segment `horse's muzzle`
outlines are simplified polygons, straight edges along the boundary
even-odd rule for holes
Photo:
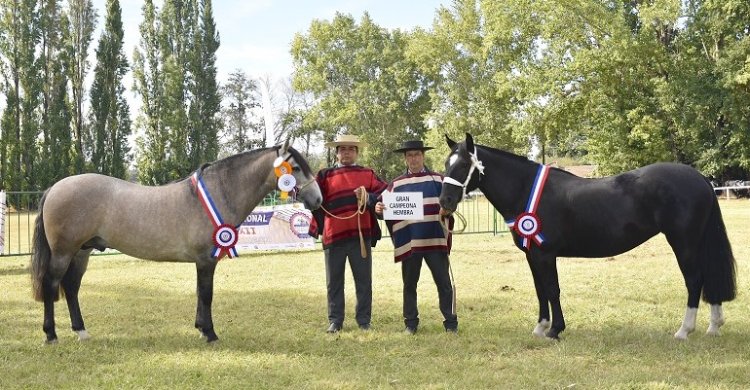
[[[442,207],[441,207],[439,211],[439,215],[443,217],[447,217],[451,216],[454,212],[456,210],[449,210]]]

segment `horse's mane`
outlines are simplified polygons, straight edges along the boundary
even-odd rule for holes
[[[500,156],[506,158],[521,162],[532,163],[537,164],[537,163],[523,156],[518,155],[513,153],[483,145],[479,145],[475,144],[475,146],[485,149],[487,151]],[[559,168],[555,167],[551,167],[551,169],[573,176],[577,176],[570,172],[566,170]]]
[[[249,157],[271,149],[272,148],[263,148],[259,149],[256,149],[243,152],[233,155],[227,157],[213,162],[206,163],[199,167],[197,171],[199,176],[203,175],[204,171],[210,170],[231,168],[240,163]]]
[[[279,151],[282,146],[276,146],[251,150],[240,153],[212,162],[203,164],[197,171],[199,176],[203,175],[204,171],[211,169],[232,169],[237,165],[243,163],[247,158],[251,158],[253,155],[272,150]],[[288,151],[300,167],[304,173],[312,175],[312,171],[306,161],[298,151],[292,147],[288,147]]]

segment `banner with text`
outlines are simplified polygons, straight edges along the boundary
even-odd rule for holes
[[[308,233],[312,216],[310,211],[304,208],[302,204],[296,203],[287,205],[267,206],[258,206],[253,211],[239,227],[239,234],[237,249],[241,251],[287,249],[311,249],[315,247],[315,241]]]
[[[4,227],[6,212],[6,194],[4,191],[0,191],[0,254],[4,253],[4,246],[5,232]]]

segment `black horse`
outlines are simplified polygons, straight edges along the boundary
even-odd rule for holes
[[[445,215],[454,211],[463,194],[479,188],[511,227],[513,238],[519,248],[524,251],[532,274],[539,303],[539,318],[533,334],[557,339],[565,328],[556,263],[557,257],[605,257],[617,255],[632,249],[659,233],[664,233],[677,258],[688,291],[687,310],[681,326],[674,336],[684,340],[694,329],[700,296],[711,305],[711,318],[707,333],[716,336],[724,322],[721,303],[734,299],[736,294],[735,263],[716,196],[705,177],[689,166],[671,163],[658,163],[614,176],[598,179],[584,179],[558,169],[547,167],[510,153],[475,144],[468,133],[465,141],[459,144],[446,137],[452,151],[446,163],[446,173],[439,202]]]

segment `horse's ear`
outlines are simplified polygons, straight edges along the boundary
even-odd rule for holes
[[[469,153],[474,153],[475,148],[473,138],[470,133],[466,133],[466,148]]]
[[[451,150],[454,149],[457,144],[457,143],[450,138],[446,133],[445,136],[445,137],[447,144]]]
[[[281,155],[286,154],[288,149],[290,145],[290,141],[288,137],[283,144],[280,149],[280,153]]]

